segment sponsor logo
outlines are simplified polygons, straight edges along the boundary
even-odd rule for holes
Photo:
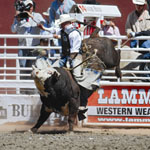
[[[131,123],[143,125],[146,124],[150,124],[150,91],[149,87],[134,87],[128,86],[124,87],[120,86],[109,86],[111,87],[107,87],[101,88],[90,97],[88,101],[88,122],[97,123],[124,123],[129,124]]]
[[[121,91],[116,89],[112,89],[109,99],[106,95],[105,97],[102,95],[106,94],[104,93],[104,89],[100,89],[98,92],[99,96],[98,103],[101,104],[131,104],[129,105],[135,104],[139,104],[141,105],[146,104],[150,104],[150,88],[147,93],[145,90],[146,89],[138,89],[140,90],[134,89],[129,90],[127,89],[122,89]]]
[[[34,117],[39,115],[40,107],[42,106],[38,105],[37,106],[31,105],[26,104],[28,105],[22,104],[13,104],[8,106],[12,108],[12,117],[25,117],[23,118],[28,117]]]

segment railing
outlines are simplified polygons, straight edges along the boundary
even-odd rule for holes
[[[37,93],[34,83],[34,82],[31,78],[29,79],[21,79],[21,77],[30,77],[30,74],[25,73],[21,73],[21,71],[30,71],[33,69],[30,67],[26,68],[24,67],[20,67],[19,64],[19,60],[22,59],[34,60],[37,58],[35,57],[18,57],[18,54],[10,51],[22,49],[39,49],[39,48],[43,49],[48,49],[50,53],[50,49],[59,49],[62,47],[56,46],[51,46],[49,41],[48,46],[27,46],[8,45],[7,40],[9,40],[21,38],[45,38],[52,39],[52,37],[47,35],[0,35],[0,43],[4,42],[2,46],[2,44],[0,45],[0,49],[3,53],[0,54],[0,94],[17,94],[24,93],[23,90],[26,91],[28,90],[31,91],[31,88],[34,92],[30,94]],[[149,82],[150,78],[145,75],[150,74],[150,71],[146,70],[147,71],[139,70],[137,67],[136,69],[128,70],[122,70],[122,80],[117,79],[117,77],[113,74],[115,73],[114,69],[110,70],[105,70],[105,72],[103,76],[101,81],[101,85],[107,86],[112,85],[122,85],[126,86],[127,85],[131,86],[133,85],[138,86],[140,85],[149,86]],[[124,41],[122,43],[127,40],[127,36],[117,36],[119,37],[113,36],[109,36],[109,38],[116,39],[118,40],[118,46],[115,48],[121,50],[121,52],[126,51],[126,52],[137,51],[150,51],[150,48],[146,49],[137,47],[138,48],[122,47],[120,40]],[[125,59],[121,58],[121,63],[127,62],[140,63],[138,62],[145,63],[149,63],[150,61],[150,60],[146,59],[141,60],[141,59],[136,60],[135,58],[133,59]],[[143,36],[135,38],[138,40],[150,39],[149,35],[145,37]],[[52,59],[55,59],[55,57],[51,57],[49,52],[48,57]],[[13,61],[15,62],[14,65],[8,66]],[[9,49],[9,54],[8,52]]]
[[[0,94],[20,94],[20,90],[22,94],[23,93],[27,93],[28,89],[29,89],[29,93],[37,93],[34,83],[34,81],[29,77],[32,76],[28,73],[21,73],[21,71],[30,71],[33,69],[30,67],[20,67],[19,64],[19,60],[23,59],[30,60],[34,60],[37,58],[35,57],[18,57],[18,54],[13,52],[14,53],[10,53],[10,51],[14,50],[25,49],[49,49],[48,57],[54,60],[54,56],[53,58],[50,57],[50,50],[53,49],[59,49],[62,47],[58,46],[51,46],[49,41],[48,46],[21,46],[13,45],[9,46],[7,43],[7,40],[22,38],[40,38],[38,39],[45,38],[52,39],[52,37],[48,35],[6,35],[0,35],[0,43],[3,39],[4,42],[2,47],[2,45],[0,46],[0,50],[3,50],[3,54],[0,54]],[[8,67],[8,63],[9,64],[14,61],[15,61],[15,65]],[[34,90],[36,91],[34,92],[30,92]],[[7,50],[9,50],[9,52],[8,54]],[[25,79],[20,79],[21,77]],[[24,78],[27,77],[26,79]]]
[[[117,80],[117,82],[112,81],[117,78],[114,76],[108,76],[103,75],[102,80],[102,85],[120,85],[127,86],[125,85],[132,86],[137,86],[142,85],[149,86],[150,74],[150,70],[139,70],[139,66],[135,68],[134,67],[131,71],[130,69],[128,70],[121,69],[122,74],[122,78],[121,81]],[[137,52],[137,54],[142,55],[137,51],[145,51],[150,52],[150,48],[139,48],[139,42],[141,40],[150,40],[150,37],[148,36],[142,36],[134,38],[135,39],[138,41],[137,43],[138,43],[136,48],[130,48],[129,46],[125,46],[124,43],[128,42],[126,41],[130,42],[130,40],[125,36],[106,36],[109,38],[113,39],[117,39],[118,41],[118,43],[116,47],[116,50],[119,49],[121,50],[121,53],[123,53],[123,51],[128,53],[132,51],[133,52]],[[121,64],[126,63],[124,62],[133,63],[150,63],[150,60],[148,59],[141,59],[131,58],[133,57],[132,55],[130,59],[125,58],[121,58],[120,63]],[[109,74],[114,73],[114,70],[105,70],[105,73]],[[120,40],[124,41],[122,42],[122,44]],[[109,81],[104,81],[105,79]],[[132,38],[131,40],[133,40]]]

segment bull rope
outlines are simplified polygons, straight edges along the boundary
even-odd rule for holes
[[[87,61],[91,58],[92,58],[94,54],[93,55],[88,57],[83,61],[74,67],[72,68],[68,68],[69,71],[72,71],[73,70]]]

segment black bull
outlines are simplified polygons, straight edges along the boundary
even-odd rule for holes
[[[55,68],[59,73],[60,75],[56,72],[53,73],[51,77],[47,78],[44,82],[44,87],[39,87],[37,82],[41,79],[34,77],[33,77],[35,81],[36,85],[40,92],[40,96],[42,103],[42,105],[39,118],[36,124],[31,130],[32,132],[36,132],[40,127],[48,118],[51,113],[54,112],[62,114],[68,116],[69,130],[72,131],[73,129],[73,125],[77,115],[78,115],[79,120],[83,120],[85,116],[83,115],[85,110],[78,110],[79,106],[84,105],[84,107],[87,103],[86,98],[92,94],[92,92],[87,90],[84,88],[80,88],[77,84],[72,77],[71,73],[66,70],[67,69],[61,68]],[[37,76],[40,71],[41,70],[39,70],[38,69],[35,73]],[[46,96],[42,93],[48,93],[48,96]],[[85,101],[80,102],[81,99],[82,100],[84,99]],[[82,97],[80,100],[80,96],[82,96]]]
[[[41,125],[47,120],[49,116],[52,112],[63,113],[63,115],[68,115],[69,130],[73,130],[73,126],[77,113],[80,118],[80,119],[84,119],[82,112],[78,111],[79,106],[86,106],[88,97],[95,91],[89,90],[88,90],[78,85],[77,84],[74,80],[69,72],[62,68],[56,68],[56,70],[60,73],[60,77],[55,72],[51,77],[46,79],[44,83],[44,86],[43,91],[49,93],[47,97],[40,94],[42,105],[40,115],[38,120],[36,124],[31,130],[31,131],[36,132]],[[91,67],[95,68],[99,70],[103,70],[103,69],[116,67],[116,73],[117,77],[121,77],[120,66],[119,68],[120,62],[120,52],[115,50],[114,46],[111,40],[107,38],[106,38],[94,37],[96,38],[91,38],[83,40],[83,50],[85,51],[86,48],[86,55],[88,52],[88,55],[94,54],[94,50],[97,49],[97,50],[96,54],[102,63],[97,65],[93,67],[93,62]],[[98,68],[96,67],[100,67],[100,69]]]
[[[93,61],[89,67],[90,67],[97,70],[101,70],[110,69],[115,67],[115,75],[119,78],[121,78],[120,61],[120,50],[115,50],[115,48],[113,42],[109,38],[103,37],[92,37],[85,39],[84,39],[82,43],[84,43],[83,44],[82,48],[85,53],[83,53],[83,57],[88,54],[89,55],[91,55],[95,53],[95,50],[97,50],[96,55],[98,58],[95,62]]]

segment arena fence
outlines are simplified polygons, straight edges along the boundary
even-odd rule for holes
[[[4,35],[0,35],[0,103],[1,101],[0,110],[0,119],[2,119],[1,124],[9,121],[15,122],[19,120],[22,121],[24,120],[33,122],[36,118],[37,113],[35,113],[35,110],[38,110],[40,104],[39,95],[35,86],[34,82],[30,76],[30,73],[22,73],[25,71],[31,71],[33,68],[19,67],[19,60],[23,59],[30,60],[35,60],[37,57],[18,57],[18,49],[48,49],[48,57],[51,59],[58,59],[59,54],[55,55],[54,57],[50,57],[50,51],[53,49],[59,50],[62,48],[58,46],[51,46],[49,41],[48,46],[18,46],[14,39],[16,42],[18,38],[40,38],[38,39],[45,38],[52,39],[52,37],[47,35],[6,35],[2,34]],[[116,78],[114,69],[105,70],[104,74],[101,80],[101,89],[97,92],[101,94],[103,100],[102,92],[104,94],[105,89],[112,87],[112,89],[116,89],[122,87],[121,89],[123,92],[124,87],[128,87],[129,90],[131,86],[135,88],[141,87],[148,90],[150,78],[150,72],[148,67],[144,70],[139,70],[139,67],[127,70],[121,69],[122,75],[122,80]],[[110,38],[115,39],[119,42],[117,42],[116,50],[121,50],[121,53],[125,53],[129,55],[125,59],[122,55],[121,61],[121,65],[124,65],[126,63],[144,63],[148,64],[150,61],[149,59],[137,59],[130,54],[131,52],[142,51],[150,51],[150,48],[145,49],[138,46],[135,48],[130,48],[126,42],[126,47],[123,43],[128,40],[126,36],[107,36]],[[111,123],[105,119],[100,122],[95,122],[92,117],[96,115],[92,112],[93,104],[89,104],[89,116],[84,123],[87,124],[101,124],[107,125],[114,124],[112,125],[121,124],[125,121],[118,121],[118,123],[112,121]],[[146,37],[142,36],[134,38],[140,40],[150,39],[150,37],[146,36]],[[54,118],[58,115],[53,115],[53,119],[49,122],[53,123],[55,119]],[[99,111],[104,111],[100,108],[99,106]],[[118,104],[116,101],[112,104]],[[125,124],[131,125],[129,122]],[[16,44],[9,44],[11,43],[16,43]],[[107,115],[108,119],[109,117],[108,113]],[[149,126],[149,123],[145,124]],[[98,112],[97,105],[96,107]]]
[[[43,49],[48,49],[49,55],[48,55],[50,59],[54,59],[59,56],[50,57],[50,50],[53,49],[60,49],[60,47],[56,46],[51,46],[49,41],[49,46],[25,46],[9,45],[7,41],[10,40],[20,38],[47,38],[52,39],[52,37],[44,35],[0,35],[0,38],[3,43],[3,45],[1,41],[0,51],[1,50],[0,58],[1,62],[0,67],[0,86],[1,90],[0,93],[7,94],[11,93],[12,95],[12,91],[16,90],[15,94],[20,94],[19,89],[22,88],[26,89],[27,91],[30,86],[30,90],[36,88],[32,79],[19,79],[22,77],[30,77],[30,74],[26,73],[21,73],[21,71],[27,71],[32,70],[32,68],[28,68],[22,67],[19,66],[19,60],[23,59],[30,60],[34,60],[37,58],[35,57],[18,57],[18,56],[17,52],[12,51],[14,50],[25,49],[40,49],[45,48]],[[137,67],[136,69],[128,70],[121,70],[122,74],[122,80],[117,79],[117,77],[113,74],[115,73],[114,69],[109,70],[105,70],[105,72],[103,76],[101,81],[101,85],[109,86],[112,85],[133,85],[138,86],[140,85],[149,86],[149,82],[150,78],[149,76],[150,72],[149,70],[139,70]],[[124,51],[130,55],[131,50],[132,51],[150,51],[150,48],[146,49],[142,48],[134,48],[126,47],[122,47],[120,40],[122,40],[122,43],[127,40],[127,36],[121,36],[117,37],[113,36],[114,37],[110,36],[108,37],[114,39],[118,40],[118,44],[116,48],[121,50],[121,52]],[[121,63],[131,63],[129,62],[138,63],[149,63],[150,61],[149,59],[140,59],[136,60],[134,57],[130,56],[130,58],[121,58]],[[142,40],[150,38],[150,37],[145,36],[147,37],[141,37],[135,38],[138,40]],[[14,62],[13,65],[8,65],[12,63],[10,62]]]

